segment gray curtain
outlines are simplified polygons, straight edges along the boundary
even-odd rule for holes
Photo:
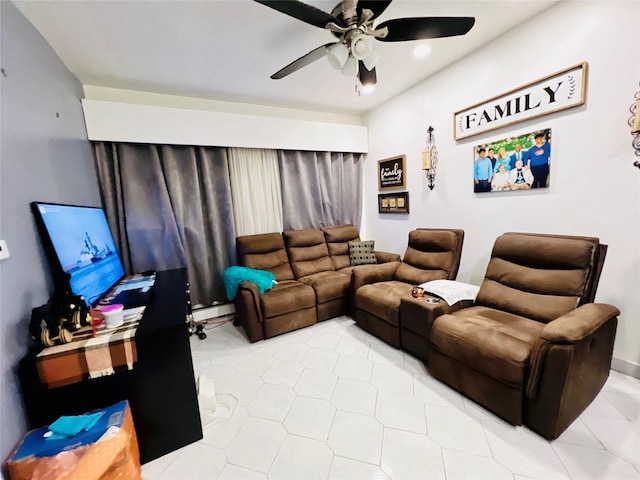
[[[209,304],[226,300],[222,274],[227,267],[236,263],[235,234],[226,148],[175,146],[94,142],[94,148],[99,179],[106,212],[127,272],[140,272],[148,269],[163,270],[187,266],[190,284],[192,304]]]
[[[362,209],[362,167],[365,155],[353,153],[316,152],[279,150],[278,154],[283,204],[283,225],[285,230],[293,229],[316,228],[346,223],[351,223],[360,228]]]

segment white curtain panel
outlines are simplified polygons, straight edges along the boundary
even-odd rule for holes
[[[228,148],[229,167],[236,232],[238,236],[264,233],[281,232],[283,228],[282,198],[277,150],[238,148]]]

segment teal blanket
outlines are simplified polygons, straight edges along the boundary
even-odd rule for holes
[[[268,271],[255,269],[247,267],[236,266],[232,266],[224,270],[223,277],[227,298],[231,300],[235,299],[240,283],[247,281],[253,282],[258,288],[261,295],[272,288],[275,278],[274,274]]]

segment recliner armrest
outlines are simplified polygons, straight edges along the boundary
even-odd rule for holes
[[[614,306],[607,304],[587,303],[548,323],[542,330],[532,350],[530,361],[529,378],[526,385],[525,393],[528,399],[535,398],[547,353],[553,345],[561,344],[570,345],[577,344],[594,334],[608,322],[613,321],[615,331],[615,324],[620,311]]]
[[[394,261],[381,264],[371,265],[361,265],[352,268],[352,295],[356,293],[357,289],[366,284],[392,280],[396,271],[401,264],[399,261]]]
[[[240,283],[235,301],[236,314],[246,333],[252,343],[264,338],[264,333],[262,325],[263,319],[262,312],[260,306],[260,296],[258,288],[255,283],[249,281]]]
[[[583,339],[595,331],[610,319],[619,315],[620,311],[613,305],[597,303],[589,303],[583,305],[556,319],[548,323],[542,330],[540,335],[542,339],[551,342],[559,342],[574,343]]]
[[[378,251],[374,251],[376,258],[378,264],[389,263],[389,262],[400,261],[402,257],[398,254],[393,253],[389,252]]]

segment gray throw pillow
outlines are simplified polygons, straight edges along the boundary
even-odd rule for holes
[[[377,260],[374,251],[374,241],[355,241],[348,241],[349,250],[350,264],[352,266],[367,264],[376,264]]]

